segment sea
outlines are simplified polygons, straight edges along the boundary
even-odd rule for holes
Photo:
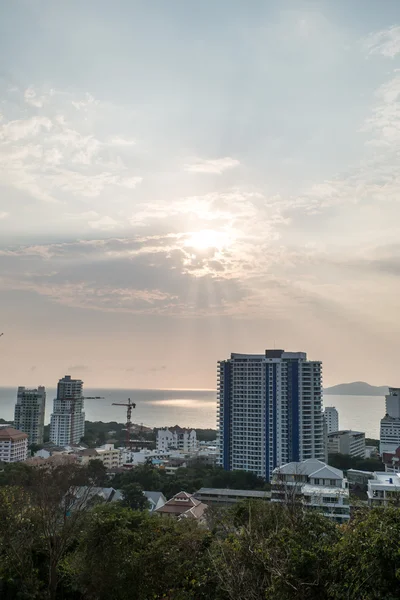
[[[122,406],[113,406],[113,402],[123,403],[130,399],[137,404],[132,416],[133,422],[150,427],[172,426],[177,424],[183,427],[204,428],[216,428],[216,390],[202,389],[191,390],[184,389],[92,389],[85,387],[85,396],[100,396],[102,399],[85,399],[86,420],[107,422],[114,421],[123,423],[126,419],[126,409]],[[385,415],[385,397],[367,396],[324,395],[324,406],[335,406],[339,413],[339,429],[351,429],[365,432],[367,437],[379,439],[380,419]],[[13,420],[16,397],[16,388],[0,387],[0,419]],[[47,397],[45,423],[49,422],[52,409],[52,401],[56,393],[56,388],[47,388]]]

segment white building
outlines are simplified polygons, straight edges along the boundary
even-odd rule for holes
[[[325,516],[334,520],[339,523],[347,522],[350,517],[349,495],[348,484],[341,470],[332,467],[316,459],[310,459],[300,462],[293,462],[277,468],[273,471],[271,502],[301,502],[304,506],[319,510]]]
[[[157,432],[156,447],[158,451],[163,451],[171,449],[180,450],[184,452],[194,452],[197,448],[197,435],[195,430],[185,429],[178,426],[174,426],[176,427],[159,429]]]
[[[77,444],[84,435],[85,421],[83,390],[83,382],[80,380],[73,380],[70,376],[66,376],[58,382],[57,397],[54,401],[53,410],[50,423],[50,440],[61,447],[70,444]]]
[[[349,430],[342,430],[340,431],[336,431],[328,434],[327,439],[327,444],[328,454],[335,454],[339,453],[349,455],[353,457],[359,457],[364,458],[366,454],[365,433]]]
[[[328,434],[339,430],[339,415],[337,409],[334,407],[326,407],[324,411],[324,416]]]
[[[44,422],[45,412],[46,394],[45,387],[40,386],[36,389],[30,389],[20,386],[17,393],[17,401],[14,414],[14,427],[28,435],[28,444],[43,444],[44,438]]]
[[[11,427],[0,429],[0,463],[3,462],[9,463],[26,461],[28,454],[28,435]]]
[[[100,447],[89,449],[84,449],[78,452],[79,460],[81,464],[85,465],[94,460],[100,460],[108,470],[118,469],[123,464],[124,454],[122,449],[118,449],[114,447],[114,444],[106,444]]]
[[[369,506],[374,507],[386,506],[391,503],[396,503],[398,506],[400,502],[400,473],[374,472],[373,474],[373,478],[368,481],[368,489],[367,493]]]
[[[239,469],[253,472],[269,481],[276,467],[289,462],[314,458],[325,459],[324,423],[322,409],[322,363],[308,360],[305,352],[286,352],[282,350],[266,350],[264,355],[240,354],[231,354],[231,358],[218,363],[217,415],[219,463],[226,471]]]
[[[400,388],[389,388],[389,393],[386,397],[386,416],[381,420],[380,429],[380,454],[386,452],[391,453],[395,452],[400,445]]]

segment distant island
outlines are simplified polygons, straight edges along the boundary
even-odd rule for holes
[[[350,383],[347,383],[335,385],[324,389],[324,395],[348,395],[371,396],[385,396],[388,392],[388,386],[373,386],[365,382],[354,382]]]

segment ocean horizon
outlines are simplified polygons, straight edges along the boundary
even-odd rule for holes
[[[95,388],[85,387],[85,396],[103,396],[100,400],[85,400],[85,410],[86,420],[107,422],[114,421],[121,423],[126,421],[126,412],[123,406],[112,406],[113,402],[126,402],[129,397],[136,405],[132,417],[133,422],[150,427],[161,427],[177,425],[185,427],[216,429],[216,391],[211,389],[151,389]],[[366,437],[379,439],[380,419],[385,415],[385,398],[376,396],[336,395],[325,395],[323,406],[335,406],[339,413],[339,429],[351,429],[365,432]],[[14,409],[17,393],[17,387],[0,387],[0,417],[11,422],[14,417]],[[56,391],[56,387],[48,387],[47,392],[45,423],[49,422]]]

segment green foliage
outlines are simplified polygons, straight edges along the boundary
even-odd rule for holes
[[[183,490],[192,493],[203,487],[261,490],[269,487],[263,479],[252,473],[241,471],[228,472],[221,468],[204,465],[197,465],[187,468],[180,468],[172,475],[167,474],[164,470],[154,468],[150,465],[141,465],[130,471],[115,475],[112,484],[114,488],[118,489],[130,483],[138,484],[146,491],[160,491],[168,498]]]
[[[139,485],[135,483],[129,483],[121,488],[123,495],[123,505],[134,510],[145,510],[148,506],[148,502],[146,498],[143,494],[143,488]]]
[[[349,600],[392,600],[400,598],[400,509],[391,507],[390,508],[359,511],[349,526],[345,528],[343,534],[331,553],[332,560],[331,567],[331,598],[338,600],[345,598]]]
[[[378,439],[368,438],[365,439],[366,446],[375,446],[373,447],[379,448],[380,442]]]
[[[260,501],[246,501],[225,509],[209,509],[207,526],[190,519],[178,520],[149,514],[144,503],[143,488],[160,490],[170,477],[146,465],[134,470],[144,486],[128,477],[121,479],[126,502],[99,503],[88,500],[77,507],[75,490],[84,484],[89,493],[95,479],[93,471],[68,465],[47,469],[35,469],[20,465],[8,465],[1,473],[0,504],[0,600],[231,600],[392,600],[400,598],[400,508],[357,509],[349,524],[340,526],[320,514],[293,503],[285,505]],[[211,482],[226,481],[218,470],[204,468],[203,479]],[[174,485],[186,480],[195,484],[195,473],[184,469]],[[245,484],[250,482],[241,473],[232,475],[232,481]]]
[[[352,457],[349,455],[337,453],[338,454],[330,454],[328,458],[328,464],[333,467],[343,470],[354,469],[373,472],[374,471],[384,471],[385,467],[379,458],[368,458]]]

